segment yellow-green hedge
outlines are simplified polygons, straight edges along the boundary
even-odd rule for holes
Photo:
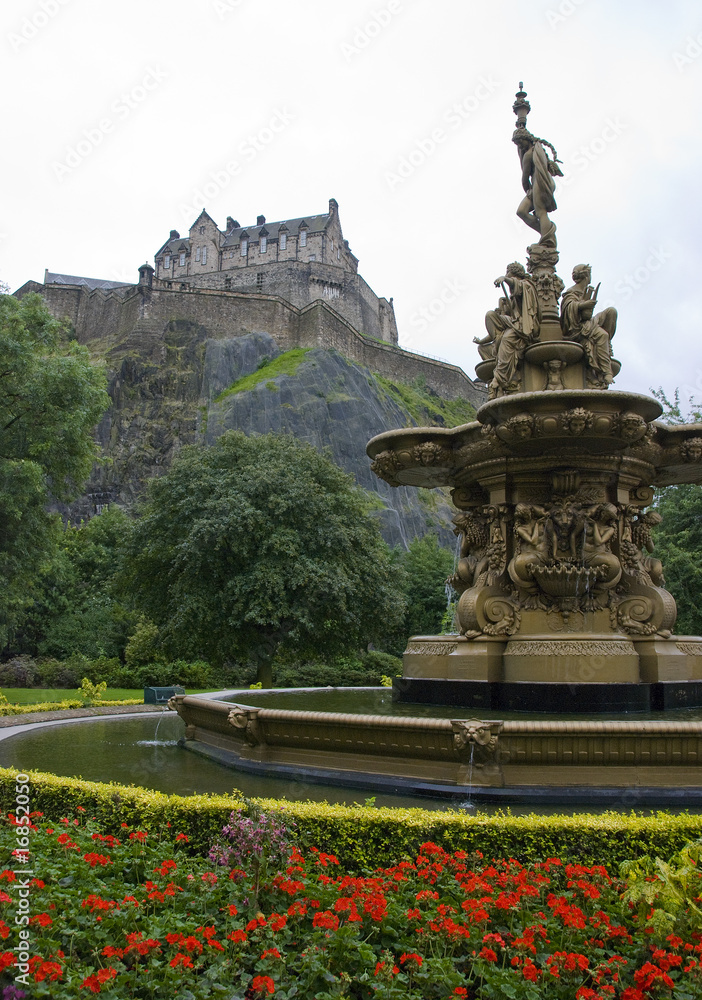
[[[35,703],[22,705],[16,704],[0,704],[0,717],[26,714],[45,711],[56,711],[64,709],[70,709],[88,707],[106,707],[144,704],[142,700],[136,699],[130,699],[98,702],[91,705],[80,699],[66,699],[58,702]]]
[[[484,815],[409,809],[397,809],[260,799],[255,802],[265,810],[283,809],[295,826],[301,846],[316,846],[335,855],[350,869],[372,868],[415,856],[420,844],[430,839],[448,850],[481,851],[485,857],[514,857],[524,862],[554,857],[586,864],[604,864],[613,869],[622,861],[647,854],[669,858],[687,842],[702,837],[702,816],[660,812],[653,816],[614,813],[541,816]],[[169,824],[171,833],[186,832],[194,849],[205,852],[227,821],[231,811],[244,803],[235,795],[176,796],[115,784],[103,784],[30,771],[30,807],[56,822],[63,816],[75,816],[80,805],[112,833],[123,823],[152,831]],[[14,807],[16,770],[0,768],[0,808],[6,813]]]

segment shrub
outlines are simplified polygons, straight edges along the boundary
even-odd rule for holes
[[[85,705],[89,706],[97,704],[101,701],[103,694],[107,686],[105,680],[97,684],[93,684],[88,678],[84,677],[81,682],[81,686],[77,693]]]
[[[159,630],[154,622],[141,615],[134,631],[128,640],[125,649],[125,663],[130,667],[134,668],[140,665],[162,662],[164,658],[159,646]]]
[[[256,799],[254,805],[266,812],[282,810],[296,828],[295,840],[302,848],[323,844],[324,849],[336,855],[343,864],[360,871],[414,857],[424,841],[433,840],[449,852],[479,850],[488,858],[513,857],[525,864],[554,857],[586,864],[603,864],[616,869],[620,863],[644,855],[670,857],[683,849],[686,843],[702,836],[702,815],[657,813],[651,816],[615,813],[564,815],[467,814],[463,812],[384,808]],[[30,774],[32,807],[56,822],[81,806],[91,815],[110,825],[127,822],[143,828],[169,824],[189,835],[193,849],[205,854],[226,823],[232,811],[243,804],[238,795],[171,796],[134,787],[98,783],[34,772]],[[0,810],[10,811],[15,805],[15,769],[0,768]]]
[[[398,658],[386,653],[375,651],[368,651],[353,657],[338,658],[327,663],[301,663],[293,661],[278,662],[274,667],[275,687],[362,686],[381,686],[383,676],[394,676],[402,672],[402,661]]]
[[[31,657],[26,655],[20,655],[0,665],[0,687],[9,687],[29,688],[37,685],[39,678],[39,671],[37,665]]]

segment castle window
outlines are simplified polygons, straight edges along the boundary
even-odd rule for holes
[[[337,249],[337,260],[340,260],[340,249]]]
[[[299,244],[301,247],[305,247],[307,242],[307,230],[301,230],[299,234]]]
[[[196,262],[200,262],[201,256],[201,249],[199,246],[196,248],[195,259]]]
[[[262,272],[258,272],[260,273],[257,273],[257,288],[260,289],[263,287],[264,279],[264,275]]]
[[[225,289],[231,289],[231,277],[227,277],[226,279],[225,277]]]
[[[186,256],[185,252],[181,252],[180,257],[180,265],[181,267],[185,266]]]
[[[241,256],[247,256],[248,250],[248,240],[242,238],[241,243]]]
[[[201,235],[204,234],[205,230],[205,228],[204,226],[200,226],[199,228],[199,232]]]
[[[164,268],[169,270],[171,261],[170,255],[165,255],[164,260]]]
[[[284,232],[279,234],[279,244],[280,250],[285,250],[287,241],[287,233]]]
[[[316,261],[316,254],[310,254],[309,259],[309,261]]]
[[[260,253],[267,253],[267,236],[260,236]]]
[[[203,265],[205,265],[207,261],[207,247],[203,247],[202,250],[202,256],[201,260]]]

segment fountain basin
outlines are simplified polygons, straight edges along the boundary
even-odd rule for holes
[[[702,803],[702,720],[586,720],[490,719],[390,717],[331,712],[310,712],[218,701],[198,696],[176,696],[169,704],[187,724],[182,746],[233,767],[264,773],[295,773],[300,779],[375,789],[399,788],[419,794],[509,802],[598,803],[634,796],[640,804],[665,805]]]

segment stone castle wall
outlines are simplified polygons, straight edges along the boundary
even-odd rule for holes
[[[299,308],[277,295],[251,291],[238,292],[207,288],[181,291],[162,287],[129,286],[122,290],[89,290],[85,286],[45,285],[29,281],[16,293],[19,297],[32,291],[42,294],[53,316],[71,321],[79,343],[89,344],[104,340],[106,349],[137,352],[157,363],[163,354],[166,332],[175,323],[186,324],[197,341],[244,336],[251,333],[266,333],[274,339],[283,352],[299,346],[330,348],[384,376],[408,382],[421,377],[429,388],[444,398],[465,398],[478,407],[485,401],[484,390],[458,367],[403,350],[389,343],[360,334],[354,326],[321,298]],[[223,277],[220,272],[212,275],[213,279]]]

